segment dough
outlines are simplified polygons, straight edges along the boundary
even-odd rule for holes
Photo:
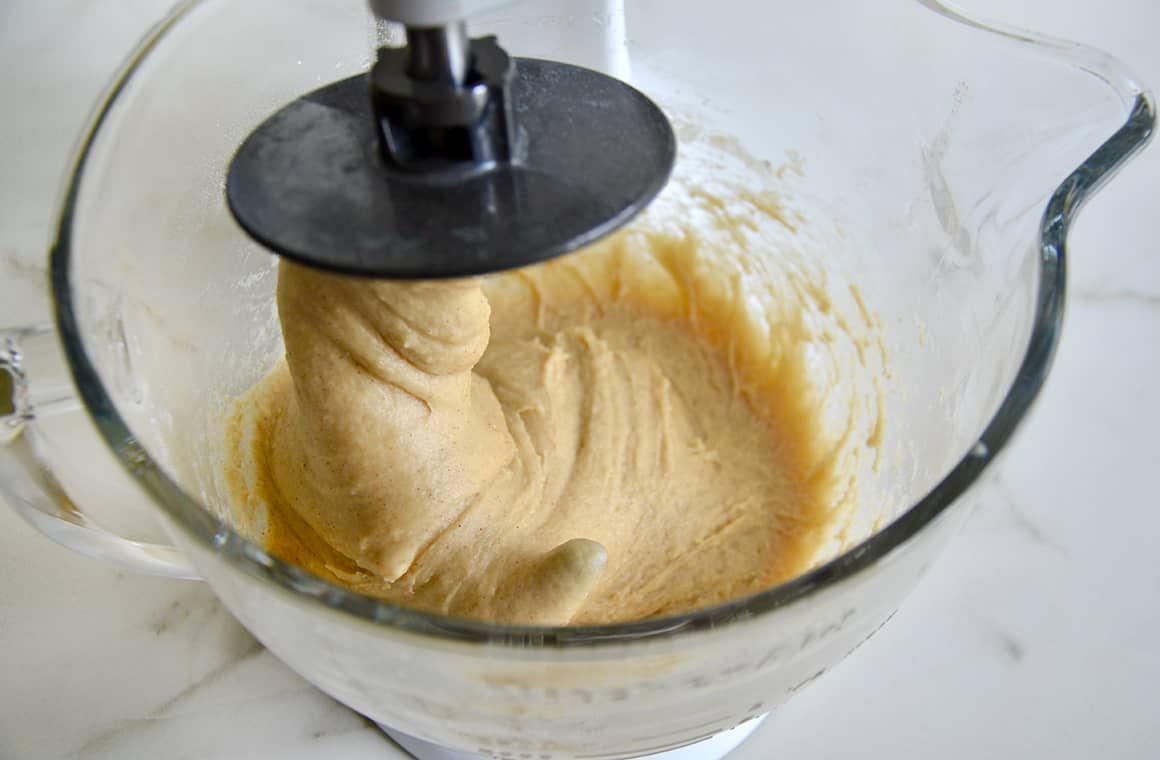
[[[548,264],[480,279],[419,283],[357,280],[281,263],[277,296],[287,358],[240,401],[230,428],[228,480],[235,509],[245,512],[273,553],[351,588],[406,605],[463,617],[529,624],[596,624],[639,619],[703,607],[758,591],[805,571],[834,529],[842,472],[820,428],[805,346],[814,338],[795,316],[803,306],[784,300],[763,310],[740,308],[735,271],[714,269],[704,241],[690,229],[660,231],[635,229]],[[793,299],[809,298],[809,289],[796,288]]]

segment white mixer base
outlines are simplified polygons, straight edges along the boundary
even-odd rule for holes
[[[763,715],[748,721],[730,730],[694,744],[641,758],[641,760],[722,760],[750,736],[769,715]],[[482,756],[454,751],[424,741],[387,727],[379,725],[381,729],[399,745],[417,760],[488,760]]]

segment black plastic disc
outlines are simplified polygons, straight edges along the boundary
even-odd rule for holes
[[[672,128],[662,111],[643,94],[619,80],[591,70],[557,62],[519,58],[511,88],[511,100],[522,143],[517,161],[455,181],[387,169],[380,156],[376,123],[365,75],[340,81],[298,99],[266,120],[245,140],[232,161],[227,178],[227,201],[236,220],[250,236],[279,255],[316,267],[350,274],[387,278],[443,278],[480,274],[541,262],[597,240],[626,223],[650,202],[666,183],[675,160],[676,144]]]

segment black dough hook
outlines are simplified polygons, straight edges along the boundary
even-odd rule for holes
[[[376,16],[406,24],[407,46],[380,49],[371,72],[329,85],[297,99],[264,121],[241,145],[228,168],[226,196],[234,218],[250,236],[276,254],[310,266],[351,275],[398,279],[443,278],[476,275],[537,263],[584,246],[619,228],[641,211],[667,183],[676,155],[676,139],[667,117],[648,97],[622,81],[592,70],[554,61],[509,57],[493,37],[468,39],[464,19],[432,16],[438,7],[452,5],[458,13],[470,2],[421,4],[418,0],[371,0]]]

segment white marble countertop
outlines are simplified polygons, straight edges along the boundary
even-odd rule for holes
[[[1136,758],[1160,756],[1160,552],[1160,506],[1153,480],[1160,458],[1156,427],[1160,422],[1160,255],[1151,237],[1160,208],[1160,149],[1152,149],[1125,170],[1083,215],[1072,236],[1070,301],[1063,343],[1047,389],[977,513],[894,620],[854,656],[778,712],[733,757],[739,760],[773,757]],[[400,758],[404,755],[364,720],[313,689],[261,648],[200,584],[131,576],[73,554],[41,537],[7,509],[0,509],[0,758]],[[0,238],[0,326],[47,318],[41,271],[58,180],[83,118],[110,70],[170,0],[7,0],[0,8]],[[961,0],[964,7],[1111,50],[1153,86],[1160,81],[1160,49],[1150,31],[1160,28],[1160,5],[1153,0],[1113,0],[1097,5],[1078,0]]]

